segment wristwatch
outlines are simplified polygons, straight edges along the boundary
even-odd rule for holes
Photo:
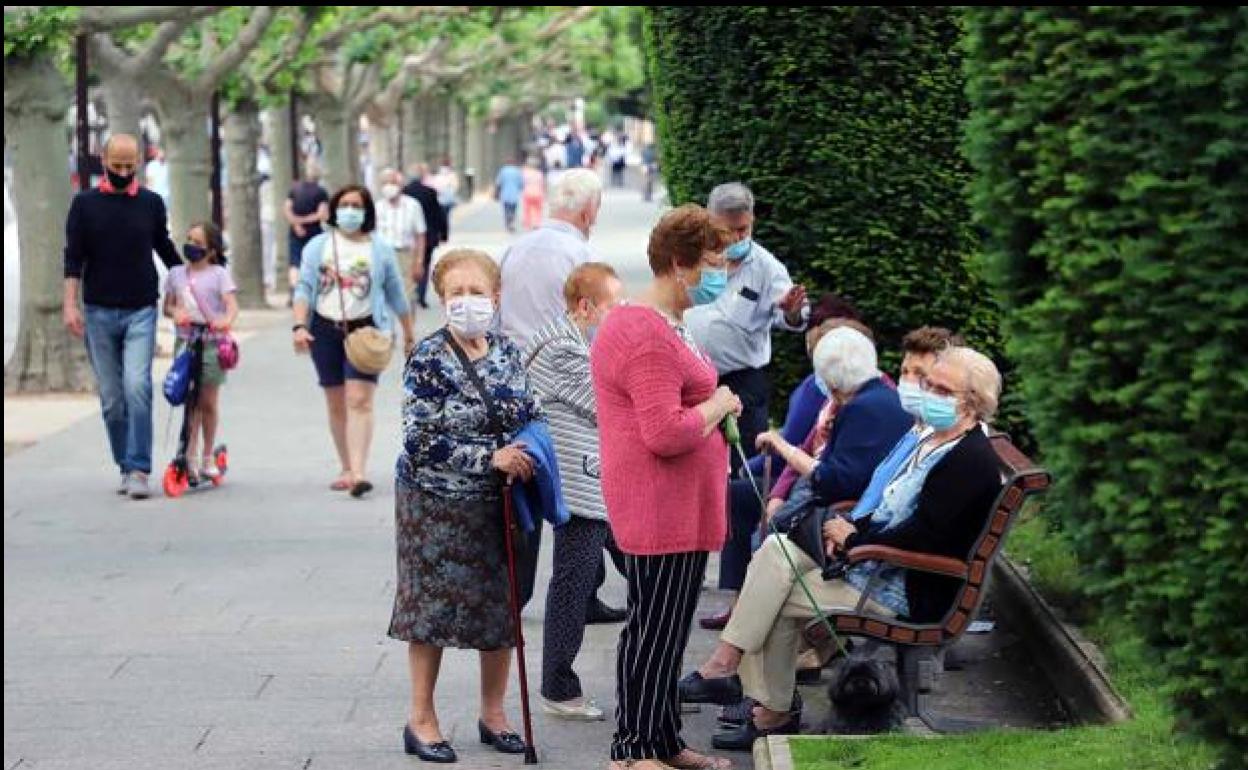
[[[298,323],[292,326],[292,333],[296,332],[301,329],[305,330],[308,328],[306,324],[302,323]]]

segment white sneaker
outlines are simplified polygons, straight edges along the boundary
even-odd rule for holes
[[[129,475],[127,485],[127,491],[130,497],[136,500],[150,498],[151,492],[147,476],[148,475],[135,471]]]
[[[605,721],[605,712],[596,705],[594,701],[568,701],[562,702],[552,701],[543,697],[542,702],[544,712],[552,716],[574,721]]]
[[[124,495],[128,494],[129,488],[129,473],[123,471],[120,475],[120,481],[115,493],[119,495]]]
[[[199,474],[201,478],[206,479],[210,481],[222,475],[216,464],[214,457],[208,456],[201,459],[201,466]]]

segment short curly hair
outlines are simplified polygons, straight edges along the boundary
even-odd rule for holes
[[[706,252],[719,252],[732,242],[732,235],[727,229],[714,223],[708,211],[699,205],[690,203],[680,206],[665,214],[651,232],[647,252],[651,270],[657,276],[669,275],[676,267],[691,268],[697,266]]]
[[[495,293],[501,290],[501,272],[498,265],[490,255],[481,250],[465,248],[458,248],[448,252],[439,259],[433,271],[432,280],[435,291],[440,298],[444,298],[444,283],[447,274],[460,267],[471,266],[478,268],[486,277]]]

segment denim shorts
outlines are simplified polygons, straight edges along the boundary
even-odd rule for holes
[[[310,345],[312,359],[317,372],[319,385],[324,388],[343,386],[346,380],[359,380],[376,383],[379,375],[372,375],[361,372],[352,366],[345,353],[344,336],[342,325],[314,313],[310,327],[310,332],[314,338]],[[373,326],[372,316],[348,322],[349,331],[366,326]]]

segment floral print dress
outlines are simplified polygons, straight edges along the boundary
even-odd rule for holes
[[[491,422],[482,398],[447,342],[446,332],[437,332],[421,342],[409,357],[404,374],[403,436],[405,445],[396,465],[396,528],[398,572],[394,607],[388,635],[396,639],[446,647],[492,650],[515,646],[510,620],[500,476],[491,466],[494,451],[530,422],[543,416],[531,392],[518,348],[502,336],[489,335],[489,352],[472,363],[498,410],[498,425]]]

